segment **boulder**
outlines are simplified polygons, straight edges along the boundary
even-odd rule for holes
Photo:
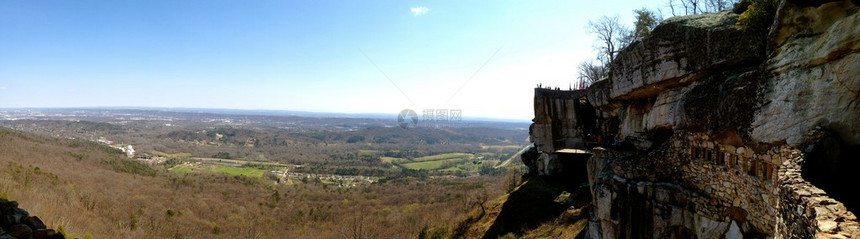
[[[30,216],[28,212],[17,207],[18,203],[15,201],[11,201],[0,198],[0,239],[30,238],[35,239],[46,239],[44,238],[58,239],[65,238],[62,234],[58,233],[48,228],[38,217]]]
[[[633,43],[619,52],[616,59],[611,64],[611,84],[610,97],[614,99],[630,99],[654,97],[662,91],[691,83],[706,75],[707,71],[742,65],[756,65],[765,58],[765,42],[762,35],[745,33],[734,26],[738,16],[730,11],[720,11],[722,12],[675,17],[667,19],[648,36],[641,40]]]

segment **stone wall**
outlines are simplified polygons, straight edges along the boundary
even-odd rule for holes
[[[758,236],[771,236],[775,226],[776,205],[777,197],[773,182],[777,181],[774,172],[787,151],[783,148],[760,152],[711,141],[706,134],[688,133],[673,137],[645,155],[627,155],[618,152],[599,150],[589,163],[590,179],[595,206],[595,222],[599,223],[603,238],[645,237],[641,233],[631,232],[629,228],[639,228],[651,238],[679,237],[718,238],[734,233]],[[633,217],[624,219],[624,214]]]
[[[778,173],[779,181],[778,189],[779,193],[779,210],[777,219],[778,234],[785,238],[810,238],[814,237],[825,238],[860,238],[860,229],[857,218],[853,213],[848,211],[843,204],[827,196],[826,192],[813,185],[801,177],[801,166],[803,162],[803,155],[798,151],[792,151],[790,156],[784,162]]]

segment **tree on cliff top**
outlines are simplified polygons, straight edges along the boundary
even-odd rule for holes
[[[673,16],[683,15],[698,14],[709,12],[715,12],[724,10],[732,8],[738,1],[736,0],[668,0],[668,5]]]
[[[584,87],[602,79],[606,75],[609,70],[607,66],[614,60],[616,54],[622,49],[630,44],[634,41],[649,34],[659,23],[662,19],[654,12],[644,8],[633,11],[636,15],[636,22],[634,22],[634,29],[630,30],[619,22],[617,16],[612,17],[604,16],[597,21],[589,21],[587,26],[588,32],[596,34],[598,43],[596,47],[598,54],[597,58],[600,63],[596,64],[592,61],[587,61],[581,62],[578,66],[578,77],[580,82]]]
[[[616,53],[622,48],[623,48],[625,36],[629,30],[619,23],[617,16],[612,17],[604,16],[597,21],[589,21],[587,26],[589,33],[597,34],[597,41],[599,42],[597,47],[599,58],[605,64],[613,61]]]
[[[744,0],[739,2],[735,12],[740,13],[737,24],[740,29],[745,30],[765,33],[772,23],[773,24],[779,1],[775,0]]]
[[[649,35],[654,28],[662,21],[662,18],[652,11],[645,8],[634,10],[636,20],[634,23],[634,29],[631,33],[633,40]]]
[[[579,64],[578,68],[579,74],[579,79],[581,83],[582,81],[582,86],[588,86],[602,79],[606,72],[602,64],[596,64],[592,61],[584,61]]]

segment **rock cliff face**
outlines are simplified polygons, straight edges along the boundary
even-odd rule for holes
[[[667,19],[647,37],[625,48],[611,64],[609,78],[580,91],[535,90],[535,118],[531,133],[538,153],[536,160],[525,160],[540,175],[587,173],[593,200],[593,212],[588,235],[594,238],[748,238],[773,237],[796,238],[819,236],[839,238],[860,238],[860,227],[852,211],[860,207],[860,198],[854,195],[852,172],[860,168],[855,156],[860,154],[860,15],[860,7],[850,1],[819,1],[814,4],[783,1],[779,6],[775,21],[766,35],[739,30],[735,25],[738,15],[729,11]],[[588,149],[593,154],[585,168],[562,167],[577,159],[561,156],[570,149]]]

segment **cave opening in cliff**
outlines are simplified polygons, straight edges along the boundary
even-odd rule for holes
[[[804,179],[825,191],[827,195],[843,203],[846,208],[851,212],[858,213],[860,208],[860,194],[855,187],[848,185],[858,181],[857,170],[860,169],[860,160],[857,159],[860,154],[860,145],[849,145],[844,143],[838,136],[827,134],[815,142],[809,144],[804,147],[804,163],[802,167],[802,174]]]
[[[562,150],[557,152],[557,157],[561,164],[563,171],[558,177],[558,181],[563,182],[561,187],[567,190],[576,190],[579,188],[588,184],[587,170],[587,163],[592,154],[584,151],[576,150]]]
[[[583,149],[589,149],[596,146],[600,146],[606,138],[605,139],[605,134],[602,129],[597,123],[597,117],[595,108],[589,104],[585,97],[582,97],[577,100],[574,106],[576,114],[575,115],[577,121],[582,129],[582,136],[585,142],[586,142]]]

